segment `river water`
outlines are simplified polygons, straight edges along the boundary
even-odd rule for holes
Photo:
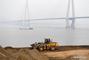
[[[78,28],[74,30],[67,30],[64,28],[49,28],[51,29],[46,28],[42,28],[38,29],[40,28],[35,28],[32,30],[24,30],[14,29],[10,29],[2,28],[4,29],[0,29],[0,45],[4,47],[5,46],[21,47],[26,47],[31,46],[29,45],[35,42],[43,42],[44,40],[44,38],[51,38],[53,42],[54,41],[55,41],[62,45],[89,45],[89,29],[78,29]]]

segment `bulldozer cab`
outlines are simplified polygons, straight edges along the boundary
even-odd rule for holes
[[[50,38],[46,38],[45,41],[45,43],[50,43],[51,41],[51,39]]]

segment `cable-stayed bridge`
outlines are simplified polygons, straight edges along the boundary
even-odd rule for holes
[[[55,18],[56,17],[48,18],[38,18],[34,19],[32,18],[31,20],[30,16],[29,11],[30,10],[28,1],[30,0],[26,0],[25,14],[25,16],[23,20],[16,20],[10,21],[12,20],[6,21],[1,21],[1,23],[10,23],[19,24],[23,27],[18,27],[22,29],[26,29],[30,30],[28,29],[33,27],[29,26],[32,24],[29,22],[34,21],[40,21],[47,20],[45,21],[54,20],[65,20],[66,24],[65,28],[70,29],[75,29],[75,25],[76,19],[88,19],[89,17],[89,16],[85,16],[77,17],[75,15],[75,5],[74,0],[68,0],[67,10],[66,15],[65,17],[61,17]],[[72,16],[68,15],[70,14],[70,9],[72,12]],[[70,21],[71,21],[71,22],[70,23]]]

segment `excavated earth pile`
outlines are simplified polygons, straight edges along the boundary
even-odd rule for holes
[[[0,60],[49,60],[48,57],[44,55],[35,49],[31,50],[32,49],[8,49],[0,48]]]

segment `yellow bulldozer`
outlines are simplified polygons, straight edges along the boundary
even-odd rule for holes
[[[47,38],[43,41],[45,42],[37,42],[39,43],[35,42],[34,44],[31,44],[32,48],[34,49],[34,48],[40,51],[48,50],[52,50],[53,51],[58,49],[59,48],[59,44],[56,42],[52,42],[50,38]]]

